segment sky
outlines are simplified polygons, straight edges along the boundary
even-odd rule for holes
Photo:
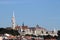
[[[39,25],[40,26],[49,30],[53,30],[55,27],[56,30],[60,30],[60,0],[0,0],[0,28],[3,27],[10,27],[12,25],[11,22],[12,17],[13,13],[14,10],[16,22],[17,25],[22,25],[23,21],[24,23],[24,24],[29,26],[30,27],[35,27],[38,23]]]

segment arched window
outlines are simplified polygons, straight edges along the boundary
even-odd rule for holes
[[[43,31],[40,32],[43,34]]]
[[[48,34],[48,32],[45,33]]]

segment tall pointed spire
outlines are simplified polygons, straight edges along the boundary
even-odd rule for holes
[[[15,17],[14,12],[13,10],[13,17]]]
[[[15,17],[14,12],[13,10],[12,22],[12,27],[14,30],[16,25],[15,24]]]
[[[54,27],[54,32],[56,32],[56,29]]]
[[[24,21],[22,24],[23,28],[24,26]]]

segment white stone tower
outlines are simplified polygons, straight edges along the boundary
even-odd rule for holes
[[[14,12],[13,10],[12,22],[12,29],[15,29],[16,24],[15,21],[15,17]]]

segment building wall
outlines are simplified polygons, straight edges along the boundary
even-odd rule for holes
[[[0,37],[0,40],[3,40],[3,37]]]

